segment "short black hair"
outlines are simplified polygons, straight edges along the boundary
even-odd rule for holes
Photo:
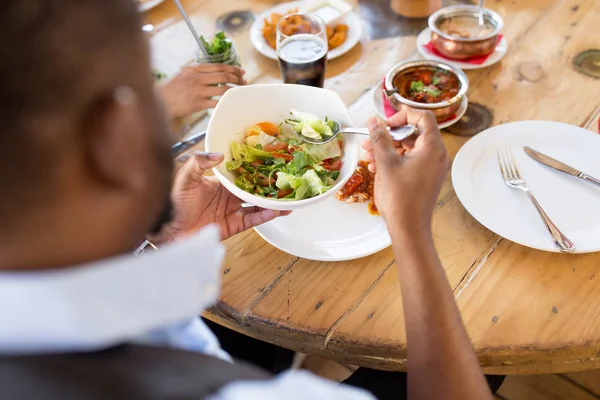
[[[68,114],[70,118],[75,118],[87,96],[106,80],[119,74],[118,63],[128,62],[117,58],[126,54],[127,47],[134,46],[143,34],[140,29],[140,18],[135,0],[0,0],[0,191],[3,197],[24,196],[24,187],[40,185],[43,174],[48,174],[53,157],[58,157],[61,149],[53,147],[56,133],[47,128],[58,118]],[[1,221],[12,210],[0,209]],[[0,208],[5,206],[5,200],[0,198]]]

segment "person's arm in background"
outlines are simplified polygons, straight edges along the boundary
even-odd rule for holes
[[[448,400],[493,399],[462,321],[446,275],[434,246],[431,228],[432,214],[449,167],[449,159],[434,117],[431,113],[405,109],[387,121],[390,126],[398,126],[408,123],[417,125],[419,131],[418,136],[400,143],[394,143],[385,129],[387,123],[374,119],[369,121],[371,139],[364,143],[371,170],[377,172],[375,176],[375,203],[386,223],[391,237],[400,279],[407,335],[408,381],[408,399],[443,399]]]
[[[212,98],[221,96],[234,85],[242,85],[246,84],[244,78],[245,71],[239,67],[221,64],[193,64],[184,68],[176,75],[164,83],[160,84],[159,89],[168,114],[174,122],[200,111],[216,107],[218,101]]]

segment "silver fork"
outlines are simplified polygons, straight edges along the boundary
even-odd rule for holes
[[[552,239],[554,245],[560,252],[571,253],[575,251],[575,245],[558,229],[545,212],[529,189],[525,181],[522,177],[519,171],[512,152],[508,149],[498,150],[497,154],[500,170],[504,180],[507,185],[513,188],[519,189],[525,192],[536,208],[546,227]]]

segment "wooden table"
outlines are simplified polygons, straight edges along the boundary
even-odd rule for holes
[[[486,373],[517,374],[569,372],[600,367],[600,254],[562,255],[533,250],[504,240],[477,223],[458,201],[448,176],[433,218],[434,239],[471,339]],[[389,370],[404,370],[406,361],[406,339],[398,278],[391,249],[355,261],[334,263],[308,261],[289,255],[267,244],[252,230],[226,241],[228,255],[223,268],[223,285],[219,305],[206,314],[207,318],[251,336],[302,352],[320,354],[351,364]],[[488,69],[468,72],[470,109],[455,132],[469,134],[485,125],[486,109],[495,124],[521,120],[540,119],[559,121],[595,130],[600,113],[600,81],[575,71],[573,60],[579,52],[600,47],[600,2],[592,0],[567,1],[553,0],[488,0],[485,5],[503,15],[509,52],[502,62]],[[366,34],[361,45],[342,58],[329,62],[326,86],[340,94],[350,108],[356,123],[363,124],[374,112],[371,89],[392,65],[415,53],[415,33],[386,38],[388,32],[401,32],[403,24],[420,27],[427,22],[402,20],[380,10],[388,0],[365,0],[360,9],[367,19],[379,14],[385,29],[371,28],[372,40]],[[151,40],[157,55],[180,65],[190,62],[194,44],[173,4],[169,0],[145,16],[156,27]],[[278,2],[262,0],[191,0],[183,1],[199,31],[210,34],[216,30],[216,17],[233,10],[263,11]],[[248,27],[234,34],[250,83],[280,82],[277,64],[259,55],[249,44]],[[444,142],[453,156],[469,137],[444,132]]]

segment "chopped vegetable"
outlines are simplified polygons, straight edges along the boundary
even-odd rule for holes
[[[209,43],[203,36],[199,36],[208,54],[212,56],[224,54],[230,50],[232,46],[231,40],[226,37],[225,33],[222,31],[216,34]]]
[[[290,124],[299,135],[318,140],[322,140],[326,137],[331,137],[333,133],[332,127],[333,121],[321,120],[313,114],[300,112],[292,109],[290,113],[293,116],[286,120],[286,123]]]
[[[234,183],[243,190],[256,195],[278,199],[285,201],[305,199],[323,194],[333,186],[340,175],[339,170],[342,165],[342,142],[337,140],[321,145],[313,145],[305,143],[299,138],[294,126],[285,122],[279,125],[268,122],[261,122],[246,129],[244,143],[235,142],[231,143],[232,160],[226,163],[226,169],[239,174]],[[307,114],[295,112],[305,118]],[[307,118],[313,122],[319,118]],[[323,124],[329,127],[326,119]]]

